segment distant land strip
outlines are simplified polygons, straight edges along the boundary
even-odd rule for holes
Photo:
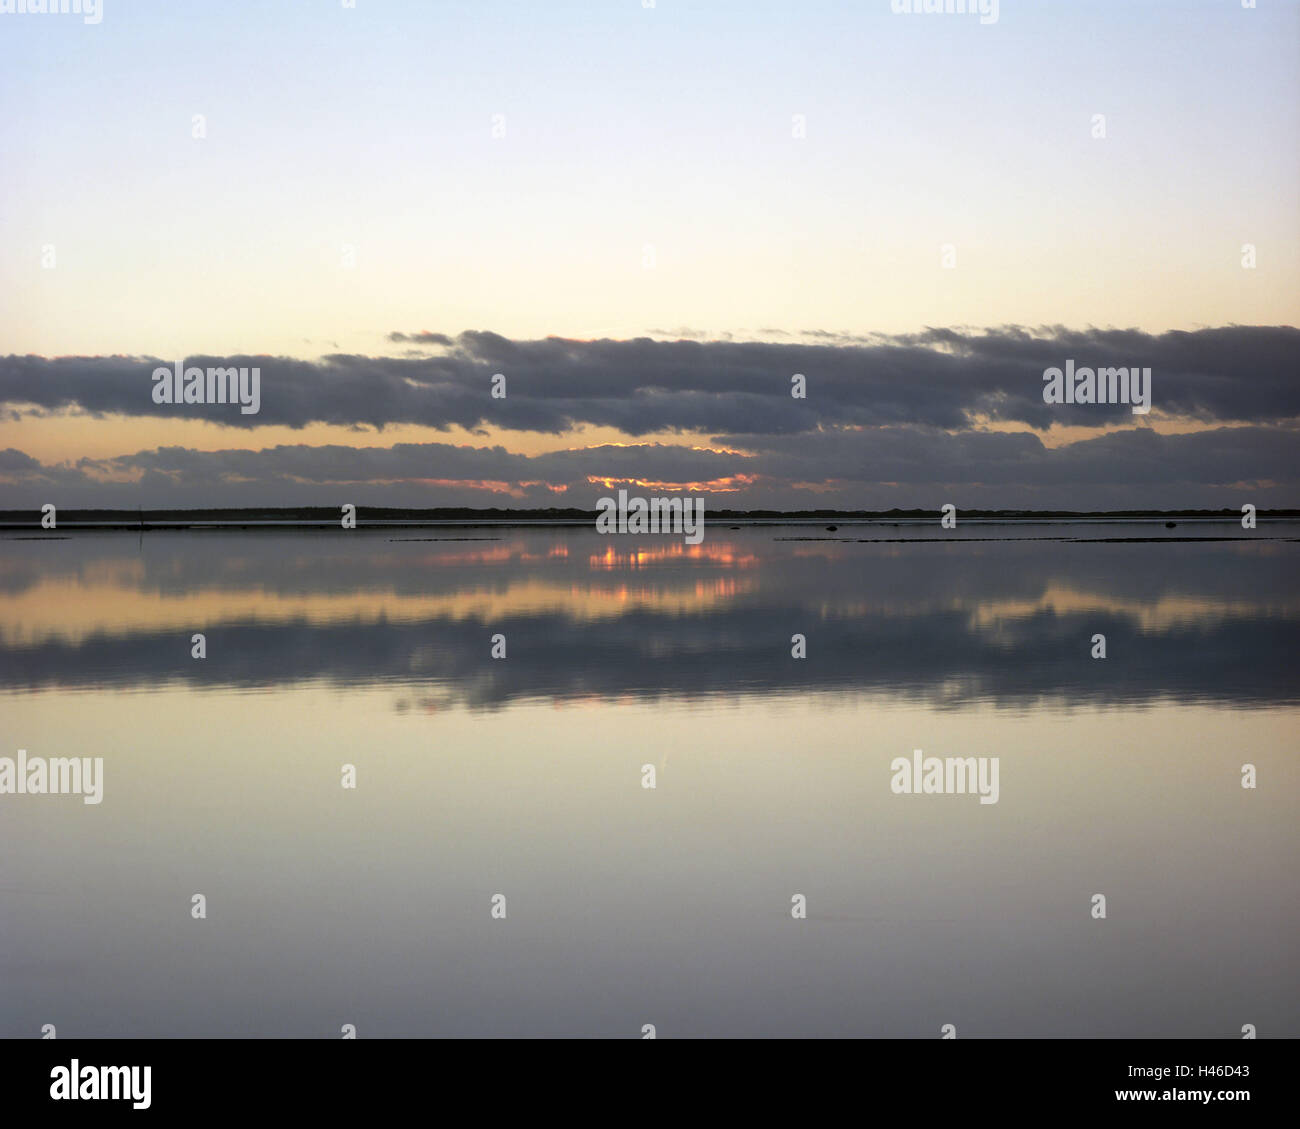
[[[327,527],[340,525],[340,508],[319,506],[132,510],[112,509],[59,509],[57,530],[76,529],[278,528]],[[419,509],[357,506],[357,527],[484,526],[593,525],[599,511],[576,508],[513,509],[450,507]],[[1241,521],[1240,509],[1120,510],[1098,511],[970,509],[958,509],[960,522],[1023,524],[1058,522]],[[885,511],[823,509],[790,511],[718,509],[707,513],[706,525],[831,523],[842,524],[938,523],[941,512],[937,509],[893,509]],[[0,510],[0,529],[40,528],[40,510]],[[1261,509],[1257,513],[1257,521],[1300,520],[1300,509]]]

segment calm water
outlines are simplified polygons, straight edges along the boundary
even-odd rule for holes
[[[1180,526],[1129,525],[924,528],[709,527],[702,546],[568,528],[90,534],[0,541],[0,756],[103,756],[104,802],[90,807],[74,796],[0,796],[0,1035],[122,1035],[326,1036],[477,1035],[661,1035],[937,1035],[950,1022],[961,1036],[1166,1035],[1300,1035],[1300,778],[1296,738],[1300,701],[1300,526]],[[1000,801],[982,806],[973,795],[894,795],[890,762],[913,753],[1000,758]],[[206,634],[207,659],[190,658],[192,633]],[[807,636],[807,659],[791,658],[792,634]],[[1258,788],[1240,787],[1245,762],[1257,766]],[[342,765],[356,765],[358,788],[341,788]],[[207,897],[207,919],[190,917],[194,893]],[[506,919],[490,917],[492,895],[506,895]],[[793,895],[807,898],[807,919],[791,917]],[[1107,918],[1090,915],[1096,893],[1107,896]],[[496,633],[506,636],[507,658],[490,657]],[[1109,657],[1089,657],[1100,632]]]

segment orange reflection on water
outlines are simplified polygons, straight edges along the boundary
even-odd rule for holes
[[[405,623],[439,619],[499,621],[516,616],[556,614],[581,622],[615,618],[635,608],[673,615],[707,610],[711,605],[757,589],[757,579],[739,582],[731,576],[704,580],[677,576],[643,584],[609,586],[525,577],[497,583],[478,582],[444,591],[405,592],[386,586],[340,592],[287,592],[270,590],[251,580],[241,588],[216,584],[165,592],[106,577],[99,584],[79,583],[74,579],[43,579],[15,594],[0,596],[0,640],[9,645],[30,644],[53,638],[79,642],[92,636],[157,631],[190,632],[200,623],[211,630],[228,623]]]
[[[612,588],[584,588],[574,585],[570,592],[575,601],[611,601],[617,605],[620,613],[634,607],[666,613],[698,612],[723,601],[734,599],[738,595],[758,591],[756,581],[739,581],[732,577],[723,577],[710,580],[697,580],[691,588],[664,590],[654,586],[622,584]]]
[[[726,542],[709,544],[689,545],[680,543],[651,545],[633,550],[620,550],[614,545],[608,545],[603,552],[591,554],[588,559],[588,567],[595,571],[633,570],[661,563],[678,560],[716,564],[731,568],[756,568],[760,562],[754,553],[740,552],[733,544]]]

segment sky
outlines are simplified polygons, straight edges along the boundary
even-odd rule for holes
[[[729,508],[1300,506],[1297,438],[1300,302],[1300,5],[1289,0],[1099,0],[1083,3],[1001,0],[995,13],[895,13],[902,0],[498,2],[292,0],[191,5],[156,0],[103,0],[100,18],[14,11],[0,6],[0,507],[284,504],[588,506],[615,487],[698,492]],[[1151,409],[1043,402],[1043,371],[1065,365],[1151,368]],[[153,402],[153,370],[176,363],[260,370],[260,409]]]

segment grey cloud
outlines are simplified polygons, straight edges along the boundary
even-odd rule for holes
[[[1223,485],[1280,483],[1295,484],[1300,477],[1300,431],[1285,427],[1232,427],[1166,436],[1144,427],[1101,435],[1050,449],[1034,433],[971,431],[954,434],[913,427],[819,433],[814,443],[804,436],[756,437],[736,435],[715,436],[715,443],[745,447],[755,455],[754,465],[773,478],[794,481],[836,480],[844,483],[973,484],[1072,487],[1084,492],[1094,485],[1145,487],[1167,484]]]
[[[0,471],[17,471],[35,470],[40,467],[40,462],[24,452],[14,448],[8,448],[0,451]]]
[[[387,340],[394,343],[404,343],[420,345],[428,345],[449,346],[453,345],[453,339],[447,335],[425,331],[410,334],[394,331],[387,335]]]
[[[591,506],[619,482],[729,484],[709,505],[728,508],[857,509],[928,507],[946,503],[993,508],[1127,509],[1255,505],[1291,508],[1300,487],[1300,433],[1291,427],[1230,427],[1168,436],[1140,427],[1050,448],[1032,433],[970,431],[954,434],[933,428],[905,426],[760,437],[720,434],[714,441],[723,451],[654,444],[596,446],[526,456],[498,446],[475,448],[443,443],[356,447],[292,445],[207,452],[172,445],[109,458],[45,466],[15,450],[3,455],[4,507],[19,508],[55,501],[68,506],[137,506],[337,505],[343,501],[382,506]]]
[[[261,368],[261,412],[247,416],[231,405],[176,407],[153,404],[151,372],[171,360],[142,357],[64,357],[10,356],[0,359],[0,403],[11,407],[180,418],[196,415],[236,427],[320,423],[381,428],[391,424],[540,431],[559,434],[581,425],[613,427],[635,437],[663,430],[751,436],[804,434],[828,427],[908,425],[961,429],[982,417],[1046,428],[1055,423],[1086,426],[1134,420],[1128,406],[1045,405],[1042,371],[1072,358],[1079,366],[1145,366],[1153,370],[1153,404],[1157,411],[1208,422],[1269,423],[1300,416],[1300,328],[1234,326],[1154,335],[1133,330],[997,329],[982,331],[931,329],[919,334],[857,339],[832,334],[799,343],[632,339],[515,341],[490,332],[390,334],[390,341],[440,346],[437,355],[390,357],[335,355],[312,361],[263,356],[183,357],[189,365]],[[807,399],[790,397],[790,377],[797,372],[808,377]],[[499,371],[507,376],[507,398],[491,398],[491,376]]]

